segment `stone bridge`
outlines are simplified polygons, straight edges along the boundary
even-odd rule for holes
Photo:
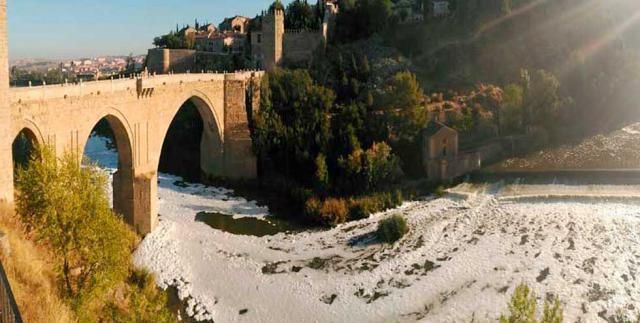
[[[57,85],[8,89],[6,42],[3,16],[0,33],[0,88],[2,99],[0,103],[0,198],[11,203],[13,198],[13,179],[12,142],[21,132],[27,134],[35,143],[49,145],[59,156],[69,151],[82,157],[85,145],[97,123],[104,118],[108,121],[114,134],[119,157],[118,169],[114,176],[114,210],[122,215],[140,233],[144,234],[152,231],[157,223],[157,174],[162,146],[173,118],[186,101],[192,101],[202,117],[204,128],[201,139],[201,158],[200,165],[203,173],[209,176],[235,178],[250,178],[256,176],[256,161],[251,150],[249,123],[253,112],[259,108],[259,83],[263,72],[248,72],[229,74],[187,74],[163,75],[82,83],[73,85]]]

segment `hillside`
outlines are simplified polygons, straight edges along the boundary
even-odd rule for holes
[[[387,36],[388,41],[401,50],[403,54],[411,59],[416,68],[416,72],[427,91],[469,88],[479,82],[503,85],[518,81],[521,69],[535,70],[544,69],[559,78],[561,94],[574,99],[576,110],[572,112],[574,121],[594,130],[605,129],[629,119],[637,120],[640,116],[635,108],[636,89],[640,83],[640,67],[638,63],[640,43],[639,2],[631,0],[600,1],[588,0],[558,0],[554,1],[528,0],[451,1],[452,12],[449,16],[441,18],[428,17],[424,23],[398,25]]]

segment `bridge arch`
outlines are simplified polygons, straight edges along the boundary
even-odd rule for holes
[[[204,174],[208,176],[218,176],[222,173],[223,167],[224,122],[224,117],[223,112],[216,109],[216,105],[209,99],[207,95],[199,91],[190,91],[173,104],[170,116],[166,120],[160,136],[161,144],[160,154],[157,159],[158,163],[155,169],[160,169],[162,165],[162,158],[166,155],[175,155],[175,147],[171,147],[170,138],[175,126],[180,126],[177,123],[185,120],[179,120],[180,113],[183,113],[189,103],[194,107],[202,124],[202,130],[199,136],[199,143],[197,161],[199,164],[199,172],[198,176]]]
[[[95,130],[100,126],[106,126],[110,132],[116,148],[118,157],[116,161],[103,161],[112,165],[101,165],[116,169],[113,175],[113,189],[112,193],[113,201],[113,210],[117,213],[123,215],[126,222],[134,227],[134,171],[133,146],[130,128],[126,119],[118,110],[109,108],[105,113],[99,115],[98,120],[92,120],[91,127],[87,132],[83,133],[83,145],[81,145],[81,156],[86,156],[89,140]]]
[[[23,166],[27,164],[32,156],[34,149],[44,143],[42,136],[37,126],[33,122],[24,120],[13,137],[12,148],[13,172],[17,171],[16,166],[21,165]]]

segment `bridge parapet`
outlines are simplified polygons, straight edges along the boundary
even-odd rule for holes
[[[141,86],[144,88],[158,88],[162,86],[169,86],[187,83],[220,81],[229,80],[247,80],[255,76],[261,77],[264,72],[260,71],[247,71],[249,72],[226,73],[193,73],[177,74],[155,75],[144,76],[136,78],[117,79],[67,84],[38,86],[32,87],[15,87],[10,89],[10,100],[11,104],[23,102],[74,97],[80,97],[88,95],[99,95],[118,92],[129,91],[135,91]]]

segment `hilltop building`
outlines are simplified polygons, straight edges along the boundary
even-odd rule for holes
[[[186,38],[193,40],[193,50],[187,49],[174,49],[160,48],[150,49],[148,55],[148,70],[152,73],[164,74],[172,72],[181,72],[207,70],[220,70],[221,66],[227,66],[232,62],[242,61],[244,68],[250,68],[270,70],[284,62],[303,63],[310,60],[317,49],[324,49],[329,39],[335,31],[338,7],[334,0],[325,0],[324,5],[325,9],[324,18],[319,29],[315,30],[285,30],[285,12],[280,9],[274,9],[253,21],[249,17],[237,16],[227,18],[216,28],[211,25],[204,26],[200,28],[186,27],[178,32]]]
[[[325,4],[325,14],[320,30],[285,30],[285,26],[284,22],[285,18],[283,10],[275,9],[263,17],[260,31],[252,31],[251,36],[251,54],[256,68],[270,70],[279,65],[284,61],[297,63],[311,59],[315,50],[325,46],[329,39],[334,33],[336,26],[336,19],[338,11],[337,4],[328,0]]]

